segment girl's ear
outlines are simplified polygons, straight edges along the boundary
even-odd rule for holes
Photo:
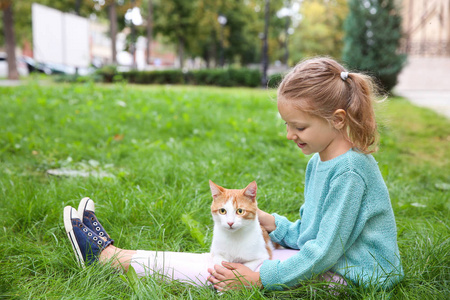
[[[254,202],[256,200],[256,196],[257,186],[256,181],[253,181],[246,187],[244,191],[244,195],[249,198]]]
[[[344,128],[346,124],[346,114],[345,110],[342,109],[338,109],[333,113],[333,117],[332,124],[335,129],[340,130]]]
[[[213,199],[215,199],[224,192],[224,188],[215,184],[215,183],[210,180],[209,181],[210,187]]]

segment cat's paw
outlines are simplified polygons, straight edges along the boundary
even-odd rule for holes
[[[222,265],[223,260],[224,261],[227,261],[223,256],[219,255],[218,256],[217,254],[212,256],[213,264],[216,265]]]
[[[244,263],[244,265],[253,271],[254,271],[262,264],[264,260],[262,259],[257,259],[259,260],[255,260]]]

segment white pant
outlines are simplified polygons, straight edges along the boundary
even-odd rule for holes
[[[210,253],[194,253],[174,252],[137,250],[137,252],[132,258],[130,263],[138,275],[142,277],[154,274],[160,274],[169,279],[174,280],[178,280],[195,285],[204,286],[208,284],[207,278],[210,275],[206,269],[213,267],[213,261]],[[272,260],[279,260],[283,261],[298,253],[298,250],[286,249],[274,249]],[[335,282],[342,284],[346,284],[345,280],[340,276],[331,272],[327,272],[321,276],[324,281]],[[259,266],[256,271],[261,267]]]

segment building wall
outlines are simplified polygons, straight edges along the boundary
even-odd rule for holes
[[[402,52],[406,53],[413,56],[450,56],[450,0],[400,0],[401,11],[403,19],[403,30],[405,37],[402,43]]]

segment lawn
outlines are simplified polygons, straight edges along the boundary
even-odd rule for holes
[[[82,197],[89,196],[96,201],[97,215],[119,248],[132,249],[207,252],[211,241],[212,225],[209,208],[211,200],[208,179],[228,188],[242,188],[255,179],[258,184],[258,203],[263,210],[280,213],[294,220],[303,201],[304,172],[308,159],[292,143],[285,139],[285,125],[276,112],[275,92],[255,89],[231,89],[202,87],[109,85],[101,86],[90,84],[40,86],[33,81],[24,86],[0,89],[0,163],[0,298],[67,298],[92,299],[115,298],[150,299],[173,298],[202,299],[288,298],[443,299],[450,297],[450,121],[431,111],[416,107],[402,98],[391,98],[377,107],[381,137],[380,150],[375,156],[389,189],[398,227],[398,238],[406,278],[391,291],[385,292],[354,287],[339,296],[330,294],[319,286],[305,285],[294,290],[278,293],[255,290],[232,292],[220,295],[206,288],[192,288],[176,282],[164,283],[158,277],[138,280],[113,272],[108,267],[94,266],[79,270],[64,230],[62,212],[66,205],[76,206]],[[57,175],[69,171],[88,176]]]

